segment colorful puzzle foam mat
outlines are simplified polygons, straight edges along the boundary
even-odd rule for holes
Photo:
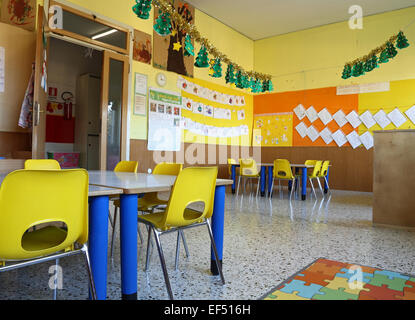
[[[278,286],[260,299],[264,300],[415,300],[415,276],[374,268],[334,261],[320,258]]]

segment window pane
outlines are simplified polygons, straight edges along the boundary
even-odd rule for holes
[[[64,30],[87,37],[88,38],[121,48],[126,50],[127,44],[127,33],[118,30],[100,23],[91,20],[68,11],[63,10],[63,30]]]

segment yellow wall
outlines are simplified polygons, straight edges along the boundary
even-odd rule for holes
[[[366,55],[372,50],[386,42],[389,38],[415,19],[415,7],[410,8],[364,18],[364,30],[350,30],[347,22],[343,22],[260,40],[254,43],[254,65],[255,71],[267,73],[273,75],[275,90],[280,92],[309,89],[355,84],[411,79],[415,78],[415,24],[404,31],[412,46],[401,51],[394,60],[363,76],[346,80],[341,79],[344,64]]]
[[[253,69],[254,42],[218,21],[201,12],[196,10],[195,16],[196,26],[200,33],[219,49],[218,50],[227,55],[231,60],[249,70]],[[135,0],[123,0],[119,1],[109,0],[70,0],[70,2],[104,16],[123,23],[142,31],[153,35],[153,17],[154,9],[152,10],[149,21],[140,19],[133,13],[132,8],[135,3]],[[130,139],[147,139],[147,117],[135,116],[131,111],[131,116]],[[154,87],[158,87],[156,81],[156,74],[161,71],[149,65],[134,61],[132,68],[132,75],[136,72],[148,75],[149,86]],[[208,75],[209,69],[200,69],[195,67],[194,74],[194,78],[205,80],[226,86],[224,78],[218,79],[214,79]],[[174,73],[163,71],[167,77],[167,85],[163,89],[179,92],[176,86],[178,75]],[[195,53],[199,52],[200,46],[196,44],[195,49]],[[222,70],[226,70],[225,63]],[[134,80],[130,86],[134,87]],[[134,98],[131,97],[131,104]]]

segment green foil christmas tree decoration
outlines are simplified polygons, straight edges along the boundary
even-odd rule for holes
[[[202,68],[206,68],[210,66],[208,56],[207,49],[204,47],[206,46],[202,46],[199,52],[194,65],[197,67]]]
[[[402,49],[406,48],[410,46],[407,39],[402,31],[400,31],[398,35],[397,40],[396,46],[398,49]]]
[[[237,79],[235,83],[236,87],[242,89],[244,89],[244,82],[243,75],[241,71],[238,71],[236,75],[236,79]]]
[[[268,92],[272,92],[274,89],[273,84],[271,80],[264,80],[262,84],[262,92],[264,93]]]
[[[352,76],[354,77],[358,77],[365,74],[364,70],[364,66],[363,62],[358,62],[353,66],[352,71]]]
[[[189,34],[187,34],[185,38],[185,45],[184,56],[194,56],[194,47],[192,43],[191,38]]]
[[[171,20],[170,15],[169,13],[165,12],[164,13],[160,11],[160,15],[157,17],[156,22],[154,26],[154,29],[159,35],[163,36],[167,36],[171,34],[172,30]]]
[[[136,0],[136,4],[137,5],[133,6],[133,11],[139,18],[147,20],[150,16],[150,12],[152,7],[151,4],[152,4],[152,0]]]
[[[233,65],[231,64],[229,64],[227,68],[226,76],[225,77],[226,83],[232,83],[232,84],[236,82],[237,80],[235,74],[235,70]]]
[[[215,78],[221,78],[222,76],[222,66],[221,61],[219,58],[212,60],[211,72],[213,72],[209,75]]]
[[[387,50],[385,48],[385,51],[384,49],[380,55],[378,63],[383,63],[381,64],[389,62],[389,59]]]
[[[388,58],[392,58],[393,59],[398,53],[393,43],[389,42],[388,42],[386,47],[387,55],[388,53]]]
[[[347,64],[349,65],[345,65],[342,76],[343,79],[349,79],[351,77],[352,73],[352,69],[351,65]]]
[[[261,80],[256,79],[252,78],[251,78],[250,82],[251,90],[252,93],[258,93],[262,92],[263,86]]]

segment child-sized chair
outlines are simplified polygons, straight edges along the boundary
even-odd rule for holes
[[[246,182],[250,180],[251,182],[251,193],[252,191],[252,180],[254,179],[258,179],[257,190],[256,195],[258,198],[260,183],[261,185],[261,176],[256,163],[255,160],[251,159],[241,159],[239,160],[240,164],[240,175],[239,175],[237,191],[236,195],[238,196],[241,183],[241,179],[243,179],[244,189],[244,193],[246,190]]]
[[[58,161],[53,159],[30,159],[25,161],[25,169],[32,170],[62,170]]]
[[[312,171],[308,173],[308,179],[310,183],[314,196],[317,200],[316,192],[313,184],[313,180],[317,180],[319,187],[324,197],[324,192],[323,190],[318,176],[319,176],[322,166],[322,161],[312,160],[307,160],[304,165],[308,165],[312,166],[313,165],[314,167]]]
[[[330,161],[324,161],[322,165],[322,167],[319,174],[318,175],[318,179],[323,178],[326,184],[329,194],[331,194],[331,189],[330,189],[327,177],[330,164]]]
[[[295,189],[298,179],[293,175],[291,166],[289,161],[285,159],[278,159],[274,161],[273,175],[273,179],[269,197],[271,200],[272,196],[274,187],[274,183],[276,179],[279,181],[279,189],[281,193],[281,186],[280,181],[282,180],[286,180],[291,181],[292,185],[291,184],[290,200],[292,199],[292,195]]]
[[[88,172],[82,169],[68,170],[26,170],[13,171],[4,179],[0,189],[0,261],[6,262],[6,266],[0,268],[0,272],[3,272],[53,260],[58,263],[59,259],[80,253],[84,255],[88,274],[92,298],[96,300],[96,294],[87,247],[88,235]],[[64,223],[65,228],[49,225],[49,223]],[[37,226],[35,231],[30,230]]]

